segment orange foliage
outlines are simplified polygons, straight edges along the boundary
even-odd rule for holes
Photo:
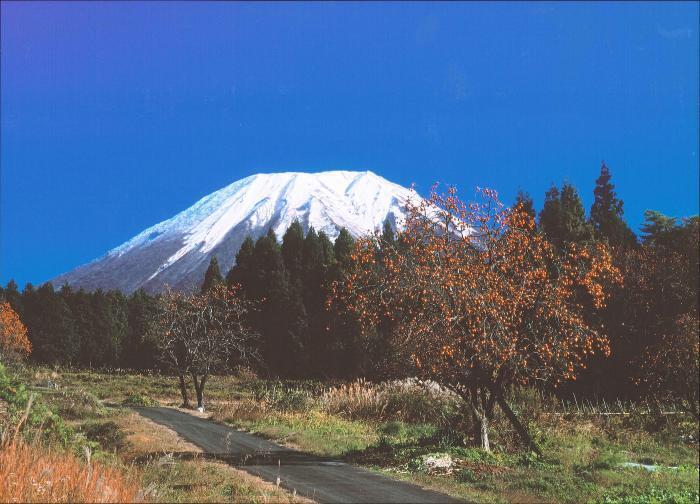
[[[31,344],[27,336],[27,330],[17,314],[7,302],[2,302],[0,305],[0,360],[8,357],[21,356],[27,356],[31,351]]]
[[[115,469],[96,463],[83,464],[70,454],[56,453],[15,439],[5,443],[0,448],[0,502],[133,502],[142,500],[138,486]]]
[[[358,240],[353,256],[353,267],[342,284],[334,286],[334,299],[358,314],[366,329],[378,325],[385,316],[393,321],[393,343],[411,355],[418,374],[453,388],[485,387],[490,390],[511,383],[573,379],[591,354],[609,354],[608,339],[584,321],[584,304],[588,302],[597,308],[603,307],[608,300],[607,285],[621,283],[621,274],[612,264],[610,252],[605,245],[571,246],[560,253],[536,230],[534,220],[520,208],[506,209],[491,189],[479,190],[480,201],[468,205],[460,201],[452,187],[444,196],[433,191],[430,200],[409,206],[405,231],[399,234],[396,246],[388,246],[375,237]]]

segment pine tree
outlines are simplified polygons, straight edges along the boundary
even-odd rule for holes
[[[334,252],[335,258],[341,267],[344,268],[348,266],[351,260],[351,256],[354,245],[354,240],[346,228],[341,228],[341,229],[334,245]]]
[[[513,207],[518,207],[518,206],[534,219],[536,218],[536,213],[533,200],[529,194],[529,193],[519,190],[517,194],[515,202]]]
[[[301,275],[304,240],[304,234],[302,226],[296,218],[283,236],[281,248],[285,266],[292,280],[295,281],[299,279]]]
[[[580,243],[591,239],[593,235],[592,229],[586,218],[584,208],[580,198],[574,186],[564,182],[561,191],[554,185],[546,192],[544,205],[539,217],[539,227],[551,242],[561,249],[568,243]]]
[[[560,221],[560,196],[558,188],[553,184],[545,194],[545,201],[539,215],[539,227],[546,236],[554,243],[561,236]]]
[[[597,237],[601,239],[606,239],[611,245],[627,247],[634,246],[637,242],[636,237],[623,219],[623,201],[618,199],[614,190],[614,185],[610,182],[611,174],[604,161],[601,166],[600,176],[597,178],[594,193],[595,199],[590,211],[591,222]]]
[[[12,279],[10,279],[5,288],[4,293],[4,297],[10,304],[13,310],[17,313],[19,317],[23,320],[24,310],[23,312],[22,294],[19,292],[17,283]]]
[[[146,293],[143,289],[139,289],[130,295],[127,301],[128,311],[128,330],[123,345],[121,356],[121,365],[128,368],[143,370],[156,367],[157,352],[156,345],[152,338],[151,327],[156,318],[157,310],[156,299]]]
[[[645,210],[644,215],[645,221],[642,226],[642,240],[644,244],[659,245],[664,245],[673,240],[673,235],[679,230],[678,219],[674,217],[669,217],[657,211],[649,210]]]
[[[267,234],[256,241],[251,263],[252,281],[247,290],[249,298],[260,302],[259,311],[253,315],[253,326],[261,335],[262,354],[270,372],[276,375],[289,376],[298,375],[304,368],[299,364],[303,349],[302,345],[307,329],[307,317],[301,297],[292,293],[281,250],[274,233],[271,229]]]
[[[581,200],[574,186],[568,183],[564,183],[561,190],[559,203],[560,217],[559,229],[561,234],[560,238],[563,243],[581,243],[592,239],[593,235],[593,229],[587,221],[584,208]]]
[[[236,284],[240,285],[245,293],[250,289],[253,280],[254,256],[255,244],[251,237],[247,236],[243,242],[236,256],[236,260],[234,265],[229,271],[226,278],[227,285],[232,286]]]
[[[386,246],[393,247],[395,244],[395,237],[393,228],[388,218],[384,222],[382,231],[381,240],[382,246]]]
[[[23,297],[25,323],[29,332],[29,337],[32,344],[32,358],[42,363],[69,363],[74,361],[77,351],[75,327],[71,312],[63,297],[54,291],[53,285],[49,282],[39,287],[35,292],[29,284],[25,290]]]
[[[326,233],[323,231],[318,232],[318,237],[322,253],[322,263],[325,268],[327,268],[335,262],[335,256],[333,244]]]
[[[224,282],[219,266],[216,256],[212,256],[210,263],[205,273],[204,279],[203,283],[201,287],[201,293],[205,293],[209,291],[216,285]]]

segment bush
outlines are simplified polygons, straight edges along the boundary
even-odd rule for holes
[[[158,406],[159,403],[145,394],[131,394],[124,400],[122,404],[126,406],[143,407],[151,407]]]
[[[84,428],[85,435],[89,440],[94,441],[100,444],[102,448],[110,450],[123,450],[128,444],[125,432],[121,430],[117,424],[111,420],[107,422],[87,424]]]
[[[58,393],[54,394],[54,402],[57,406],[57,413],[64,418],[71,419],[84,419],[104,416],[106,413],[105,409],[101,402],[97,397],[90,393],[81,389],[76,391],[64,390]]]

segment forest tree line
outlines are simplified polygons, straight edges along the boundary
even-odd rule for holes
[[[537,228],[556,248],[563,250],[570,244],[600,242],[611,246],[613,261],[622,274],[623,283],[612,287],[611,298],[604,310],[590,310],[589,317],[607,333],[611,349],[610,357],[596,356],[577,381],[564,386],[564,390],[588,396],[633,398],[652,391],[654,384],[644,380],[656,357],[673,349],[663,343],[679,331],[692,336],[689,345],[697,345],[698,295],[698,216],[680,220],[647,210],[639,239],[623,219],[623,202],[616,196],[609,169],[603,164],[594,188],[594,201],[588,216],[576,188],[568,183],[547,190],[543,206],[538,213],[529,195],[520,192],[515,203],[536,218]],[[201,286],[203,292],[218,283],[240,286],[243,297],[255,303],[248,322],[258,335],[259,372],[266,375],[296,378],[350,378],[361,376],[376,379],[401,375],[385,338],[391,328],[378,325],[373,335],[361,337],[356,318],[327,302],[333,284],[342,279],[351,266],[354,240],[344,228],[333,243],[326,234],[310,228],[307,232],[295,221],[280,239],[271,231],[256,240],[247,237],[237,254],[233,269],[221,273],[216,258],[212,259]],[[32,346],[31,360],[46,364],[139,369],[161,369],[156,345],[149,333],[158,308],[158,298],[140,290],[127,296],[117,291],[87,292],[64,286],[57,290],[49,282],[36,288],[29,284],[21,291],[12,280],[0,292],[26,325]],[[398,237],[387,222],[378,242],[394,245]],[[668,357],[682,360],[682,355]]]

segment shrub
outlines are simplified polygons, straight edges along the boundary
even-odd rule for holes
[[[106,412],[102,402],[94,395],[81,389],[76,391],[63,390],[54,395],[54,402],[57,406],[57,413],[64,418],[69,419],[84,419],[104,416]]]
[[[146,395],[137,393],[138,394],[131,394],[124,400],[122,404],[126,406],[145,407],[152,407],[160,405],[158,402]]]
[[[94,423],[86,425],[84,428],[85,435],[89,440],[97,442],[105,449],[112,450],[123,450],[128,444],[125,433],[114,421],[109,421],[102,423]]]

